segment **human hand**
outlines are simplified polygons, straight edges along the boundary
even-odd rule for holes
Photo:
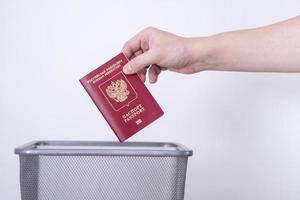
[[[185,38],[151,27],[145,29],[126,42],[122,50],[125,55],[130,61],[124,66],[123,70],[125,74],[132,74],[137,73],[141,79],[145,82],[147,70],[149,75],[149,83],[156,83],[158,76],[162,70],[167,70],[187,74],[189,74],[201,71],[205,69],[205,65],[199,62],[200,55],[198,50],[201,45],[195,44],[203,40],[200,38]]]

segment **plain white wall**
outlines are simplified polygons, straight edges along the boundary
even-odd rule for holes
[[[184,1],[180,0],[148,1],[66,1],[0,0],[0,178],[0,200],[20,199],[19,184],[19,168],[18,157],[12,153],[15,147],[32,140],[116,140],[115,136],[77,80],[119,52],[124,42],[140,30],[148,26],[154,26],[184,36],[203,36],[225,31],[261,26],[300,14],[300,0],[261,1],[219,0]],[[187,76],[168,72],[163,72],[157,85],[146,84],[166,113],[163,117],[130,139],[130,141],[166,141],[182,143],[194,150],[194,156],[189,160],[186,190],[186,200],[295,200],[300,198],[300,74],[205,72]]]

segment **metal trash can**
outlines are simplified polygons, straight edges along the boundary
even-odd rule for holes
[[[183,200],[188,156],[193,155],[191,150],[179,144],[171,143],[131,142],[122,143],[114,142],[67,141],[39,141],[24,145],[15,149],[15,153],[20,155],[20,178],[21,194],[22,200]]]

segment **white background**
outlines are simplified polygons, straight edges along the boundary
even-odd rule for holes
[[[0,165],[0,200],[20,199],[19,184],[19,168],[18,157],[12,153],[16,146],[34,140],[116,140],[116,138],[78,81],[84,75],[120,52],[123,43],[140,30],[148,26],[154,26],[184,36],[203,36],[233,30],[261,26],[298,15],[300,10],[300,0],[273,1],[254,0],[250,1],[228,0],[184,1],[180,0],[150,1],[64,1],[0,0]],[[193,149],[195,155],[189,159],[186,189],[186,200],[295,200],[300,198],[300,74],[209,72],[187,75],[163,72],[157,85],[146,84],[165,112],[163,117],[131,138],[130,141],[162,141],[179,142]]]

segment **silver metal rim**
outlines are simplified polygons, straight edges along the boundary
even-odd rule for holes
[[[35,155],[35,156],[39,155],[60,156],[69,155],[78,156],[82,155],[87,156],[192,156],[193,152],[192,150],[180,144],[167,142],[168,143],[158,142],[128,142],[124,143],[105,141],[34,141],[15,148],[15,154],[24,155]],[[58,148],[44,149],[40,149],[36,147],[43,146],[48,146],[46,145],[57,146],[81,146],[85,147],[94,146],[102,146],[115,147],[108,149],[96,149],[80,148],[64,149]],[[141,150],[121,149],[121,147],[162,147],[158,150]],[[164,147],[174,147],[176,150],[164,150]]]

